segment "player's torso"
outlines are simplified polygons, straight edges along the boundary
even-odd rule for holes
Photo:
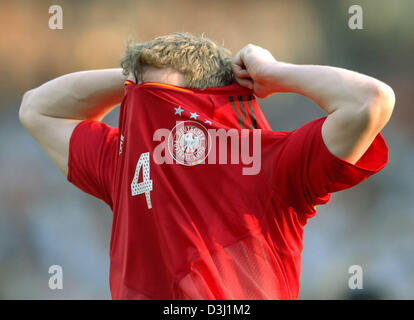
[[[138,284],[143,288],[151,288],[151,292],[166,292],[175,285],[174,281],[187,275],[191,261],[197,259],[203,251],[209,255],[252,235],[268,233],[269,217],[265,215],[273,204],[270,171],[262,169],[271,166],[271,154],[268,150],[272,142],[251,130],[248,136],[244,130],[234,130],[229,134],[229,127],[217,121],[217,110],[214,106],[209,95],[196,96],[186,95],[176,98],[165,90],[158,92],[135,86],[128,92],[121,108],[119,131],[120,141],[115,181],[114,218],[111,242],[111,259],[116,268],[120,268],[132,286]],[[246,169],[258,164],[261,169],[255,174],[246,174]],[[250,150],[250,158],[242,159],[243,148]],[[216,145],[219,141],[227,143],[224,147]],[[219,158],[225,152],[227,159]],[[211,158],[213,148],[217,153]],[[223,96],[224,101],[229,97]]]

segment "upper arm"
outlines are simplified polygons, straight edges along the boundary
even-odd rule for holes
[[[112,185],[117,151],[118,136],[118,130],[99,121],[91,120],[84,120],[68,119],[44,115],[40,112],[36,111],[35,99],[29,98],[33,91],[29,91],[23,98],[19,114],[20,121],[29,132],[39,143],[54,163],[68,179],[72,183],[84,191],[101,199],[111,205]]]
[[[33,91],[29,91],[24,95],[19,112],[19,117],[22,124],[37,141],[52,161],[65,176],[67,176],[68,170],[69,143],[73,130],[82,120],[75,120],[51,117],[40,114],[34,111],[30,103],[30,96]]]
[[[362,105],[345,108],[340,108],[328,115],[322,127],[322,137],[325,144],[331,153],[340,158],[354,165],[367,150],[378,134],[389,120],[392,112],[395,101],[394,93],[390,87],[382,83],[380,83],[372,86],[372,94],[368,95],[365,101]]]

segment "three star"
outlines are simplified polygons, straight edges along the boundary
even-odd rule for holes
[[[178,106],[178,108],[174,108],[175,110],[175,115],[177,115],[177,114],[181,116],[183,114],[181,114],[184,110],[180,107],[182,106]]]
[[[182,116],[182,112],[185,110],[180,107],[182,106],[177,106],[179,107],[174,108],[175,110],[175,114],[173,115],[177,115]],[[195,112],[190,112],[190,119],[198,120],[197,119],[197,117],[201,116],[199,115]],[[211,125],[212,125],[212,122],[206,119],[204,123]]]
[[[195,112],[193,113],[190,112],[190,119],[195,119],[196,120],[199,115]]]

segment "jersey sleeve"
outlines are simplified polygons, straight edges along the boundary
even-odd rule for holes
[[[366,152],[356,164],[352,164],[332,154],[323,141],[321,130],[326,117],[324,117],[310,122],[291,132],[286,135],[274,161],[273,181],[275,185],[276,193],[290,206],[297,212],[307,218],[314,216],[316,212],[315,206],[328,203],[331,193],[352,187],[384,168],[388,160],[388,148],[381,133],[377,135]]]
[[[88,121],[82,122],[75,127],[70,139],[69,149],[68,170],[67,180],[85,192],[94,196],[104,201],[112,208],[112,188],[115,166],[116,154],[118,139],[118,129],[109,126],[104,123],[97,121]]]

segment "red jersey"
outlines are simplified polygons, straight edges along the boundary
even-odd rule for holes
[[[68,180],[84,191],[105,201],[114,212],[110,248],[110,286],[113,299],[294,299],[298,298],[303,229],[308,219],[316,214],[315,206],[327,203],[331,193],[354,186],[384,167],[388,159],[388,149],[381,134],[377,136],[361,159],[353,165],[331,154],[322,140],[321,128],[326,117],[314,120],[291,132],[272,132],[251,91],[235,83],[230,86],[198,90],[157,83],[131,84],[126,86],[120,112],[119,129],[96,121],[83,121],[74,129],[70,142]],[[202,128],[230,130],[237,133],[260,134],[260,170],[255,174],[243,174],[243,162],[210,163],[194,149],[212,152],[209,134]],[[183,121],[192,122],[180,129],[176,126]],[[232,148],[221,150],[230,153]]]

